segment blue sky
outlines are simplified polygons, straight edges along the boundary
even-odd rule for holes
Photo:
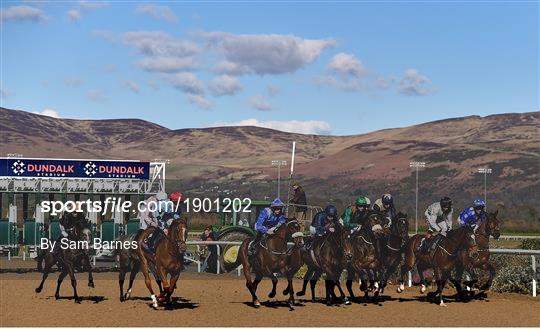
[[[539,2],[439,2],[341,2],[258,2],[206,2],[66,1],[62,2],[2,1],[1,106],[67,118],[107,119],[112,118],[142,118],[173,129],[230,124],[250,124],[291,131],[340,135],[355,134],[452,117],[538,110],[538,84]]]

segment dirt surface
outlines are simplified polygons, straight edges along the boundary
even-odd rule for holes
[[[266,279],[259,285],[259,297],[264,305],[256,310],[250,306],[250,296],[242,280],[232,275],[220,276],[208,274],[186,273],[181,277],[176,294],[178,301],[169,308],[152,309],[146,288],[141,278],[135,282],[132,300],[122,303],[118,299],[117,273],[95,273],[96,288],[88,288],[85,274],[77,274],[79,294],[83,299],[79,305],[67,296],[73,295],[69,281],[65,281],[62,287],[60,300],[55,300],[54,295],[57,273],[50,276],[42,293],[37,294],[33,291],[39,282],[39,273],[11,274],[0,274],[0,326],[89,326],[142,326],[146,327],[173,326],[442,326],[540,326],[540,299],[522,295],[490,293],[487,299],[462,303],[448,299],[446,308],[428,302],[421,297],[416,286],[401,294],[397,294],[394,287],[389,287],[380,305],[359,302],[349,306],[327,306],[321,303],[313,303],[300,299],[301,304],[293,311],[289,311],[280,292],[286,284],[280,280],[277,299],[270,300],[266,297],[272,283]],[[322,297],[323,285],[318,286],[318,295]],[[301,287],[299,281],[294,284],[297,290]],[[452,291],[448,290],[445,295],[452,295]]]

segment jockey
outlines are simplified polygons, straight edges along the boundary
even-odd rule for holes
[[[390,227],[392,221],[396,216],[397,212],[395,207],[393,198],[391,194],[384,194],[381,198],[376,200],[373,206],[373,210],[378,211],[383,213],[387,216],[388,222],[387,227]]]
[[[334,228],[329,225],[337,221],[338,212],[336,207],[332,205],[328,205],[325,210],[317,213],[314,217],[311,224],[310,229],[310,234],[313,236],[324,236],[329,232],[333,232]]]
[[[345,209],[341,217],[341,220],[344,227],[350,230],[359,229],[364,223],[367,217],[368,211],[371,204],[370,199],[364,196],[356,198],[355,203]]]
[[[473,227],[475,233],[478,227],[479,227],[481,222],[486,219],[485,206],[485,201],[482,199],[477,199],[473,201],[473,206],[464,209],[460,214],[458,218],[458,221],[461,227],[467,225]]]
[[[448,197],[443,197],[440,201],[432,204],[426,209],[425,214],[426,220],[428,224],[428,229],[419,246],[419,250],[424,253],[428,253],[430,243],[432,238],[440,234],[442,236],[446,236],[448,231],[450,231],[452,227],[452,216],[453,212],[452,205],[452,200]]]
[[[165,233],[168,227],[174,218],[174,216],[166,220],[162,220],[165,214],[173,212],[172,202],[169,200],[168,195],[162,191],[146,200],[146,208],[140,217],[140,229],[144,230],[150,227],[154,227],[157,229],[147,236],[144,241],[150,252],[153,252],[155,247],[156,240],[161,234]]]
[[[270,207],[265,208],[259,215],[257,220],[255,224],[255,230],[257,231],[257,235],[251,244],[248,251],[249,255],[253,255],[257,252],[257,247],[260,243],[263,237],[274,234],[277,227],[285,223],[286,219],[283,210],[284,204],[278,197],[271,203]]]

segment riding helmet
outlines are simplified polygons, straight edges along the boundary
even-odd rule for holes
[[[382,197],[382,203],[385,205],[392,205],[393,203],[393,198],[391,194],[384,194]]]
[[[369,206],[370,204],[370,199],[366,197],[362,196],[356,199],[355,204],[358,206]]]
[[[480,198],[479,199],[475,199],[473,202],[473,207],[476,209],[480,209],[485,207],[485,205],[486,205],[484,200]]]
[[[177,191],[176,191],[169,194],[169,198],[172,202],[176,203],[183,200],[183,194],[181,192]]]
[[[441,208],[451,208],[452,206],[452,199],[446,196],[440,200],[440,204]]]
[[[271,204],[271,208],[281,208],[285,205],[284,204],[279,198],[275,198]]]
[[[332,205],[328,205],[325,209],[325,212],[327,216],[336,218],[338,216],[338,212],[336,207]]]

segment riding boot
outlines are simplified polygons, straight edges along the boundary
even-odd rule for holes
[[[248,250],[248,255],[251,256],[255,255],[258,249],[258,245],[259,245],[261,240],[263,236],[263,234],[259,232],[257,232],[257,234],[255,238],[251,244]]]

